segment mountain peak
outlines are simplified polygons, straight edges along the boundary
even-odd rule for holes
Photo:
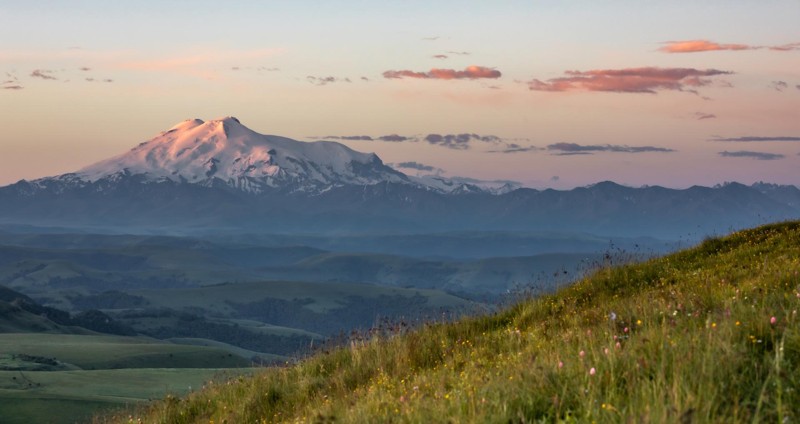
[[[235,123],[241,125],[241,123],[236,117],[230,116],[226,116],[226,117],[218,119],[215,121],[220,121],[224,123]]]
[[[146,180],[157,181],[167,180],[205,185],[216,184],[215,180],[244,191],[259,192],[272,188],[299,191],[319,192],[331,187],[352,184],[373,184],[385,181],[408,181],[404,175],[384,165],[377,155],[357,152],[339,143],[322,141],[314,142],[302,142],[283,137],[260,134],[246,127],[236,117],[229,116],[211,120],[191,119],[181,122],[128,152],[82,169],[76,174],[83,179],[93,181],[120,175],[143,175]]]

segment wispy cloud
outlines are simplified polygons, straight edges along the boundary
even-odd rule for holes
[[[342,136],[336,135],[331,135],[323,137],[310,137],[317,139],[337,140],[352,141],[372,141],[395,142],[414,142],[418,141],[416,137],[403,136],[395,134],[388,135],[384,135],[375,137],[367,135],[346,135]]]
[[[389,134],[391,135],[386,135],[378,137],[377,136],[377,140],[389,142],[396,142],[417,141],[415,137],[411,137],[403,136],[395,134]]]
[[[591,154],[598,152],[629,153],[640,153],[655,152],[666,153],[675,152],[675,150],[668,148],[652,146],[639,146],[617,145],[605,144],[607,145],[582,145],[575,143],[558,142],[547,146],[547,150],[554,152],[555,155],[568,155]]]
[[[800,43],[792,43],[774,46],[764,46],[744,44],[720,43],[702,39],[698,40],[669,41],[661,44],[665,45],[658,50],[667,53],[691,53],[715,51],[741,51],[765,49],[776,51],[785,51],[800,50]]]
[[[111,83],[115,81],[112,79],[107,78],[103,79],[97,79],[92,77],[88,77],[83,79],[87,82],[98,82]]]
[[[516,143],[507,143],[504,147],[500,149],[490,150],[489,153],[503,153],[508,154],[529,152],[533,151],[542,150],[535,146],[523,146]]]
[[[354,141],[375,141],[395,143],[408,142],[426,142],[430,144],[457,150],[466,150],[470,148],[471,144],[478,143],[493,145],[499,145],[504,143],[510,149],[529,149],[513,143],[508,144],[506,139],[493,135],[481,135],[473,133],[447,134],[430,133],[426,135],[415,135],[409,136],[394,134],[377,136],[363,135],[330,135],[323,137],[310,137],[316,139]]]
[[[565,71],[565,77],[551,79],[546,82],[536,79],[527,83],[530,90],[558,92],[569,91],[592,91],[626,93],[645,93],[654,94],[658,91],[666,90],[683,91],[697,93],[696,88],[709,85],[713,82],[710,77],[733,74],[732,72],[713,69],[702,70],[691,68],[670,68],[645,67],[641,68],[612,69],[581,71]]]
[[[787,88],[788,88],[788,84],[784,81],[772,81],[770,85],[770,87],[777,91],[783,92],[782,91]]]
[[[499,78],[502,74],[500,71],[486,67],[473,65],[468,67],[461,71],[450,69],[442,69],[434,68],[427,72],[418,72],[407,70],[401,70],[397,71],[393,70],[387,71],[383,73],[384,78],[391,79],[411,78],[424,79],[439,79],[443,80],[462,79],[482,79],[486,78],[491,79]]]
[[[800,43],[791,43],[777,46],[773,46],[767,47],[771,50],[776,51],[787,51],[800,50]]]
[[[430,36],[428,37],[423,37],[422,40],[425,41],[435,41],[441,38],[440,36]]]
[[[335,140],[339,140],[362,141],[374,141],[373,137],[366,135],[356,135],[352,136],[331,136],[319,137],[323,139]]]
[[[349,83],[353,82],[348,78],[343,78],[331,76],[324,77],[308,76],[305,79],[309,82],[315,85],[321,86],[333,83],[342,82]]]
[[[5,74],[8,79],[4,81],[0,84],[0,88],[7,90],[21,90],[25,88],[18,83],[18,79],[16,75],[9,72],[5,72]]]
[[[454,55],[469,55],[472,53],[465,51],[447,51],[446,53]]]
[[[436,54],[438,55],[433,55],[432,58],[441,59],[448,59],[448,56],[444,54]]]
[[[502,141],[500,137],[489,135],[482,136],[474,133],[463,133],[461,134],[429,134],[424,137],[424,140],[430,144],[457,150],[466,150],[470,148],[470,143],[475,142],[494,143],[498,143]]]
[[[36,69],[35,70],[31,72],[30,76],[36,78],[38,78],[46,80],[57,80],[57,78],[51,74],[54,72],[52,70]]]
[[[393,165],[395,168],[404,169],[411,169],[420,171],[431,172],[436,171],[441,169],[432,166],[423,164],[415,161],[410,161],[408,162],[401,162]]]
[[[710,141],[731,142],[800,142],[800,137],[788,136],[744,136],[740,137],[736,137],[728,138],[717,137],[710,139]]]
[[[694,116],[697,120],[701,120],[714,119],[718,117],[715,114],[699,112],[695,112]]]
[[[745,158],[749,158],[759,160],[776,160],[785,158],[785,155],[781,154],[768,153],[764,152],[744,151],[725,151],[717,153],[722,157]]]

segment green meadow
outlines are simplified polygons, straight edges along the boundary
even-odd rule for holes
[[[766,226],[707,240],[697,247],[637,264],[604,268],[550,295],[525,300],[494,314],[358,339],[315,355],[291,366],[269,368],[225,384],[209,386],[183,397],[169,397],[132,411],[95,417],[96,422],[198,423],[327,422],[600,422],[795,422],[800,420],[800,256],[800,223],[794,222]]]
[[[99,410],[125,408],[148,400],[162,398],[165,394],[182,395],[198,389],[213,379],[222,379],[251,372],[249,356],[240,356],[235,348],[208,341],[192,340],[177,344],[141,337],[39,333],[0,333],[0,423],[71,423],[88,420]]]
[[[251,369],[163,369],[134,369],[59,371],[36,372],[0,371],[0,415],[3,423],[12,424],[47,423],[63,424],[90,421],[92,415],[103,409],[131,409],[136,404],[168,395],[183,395],[202,388],[204,384],[216,380],[223,381],[235,376],[251,372]]]

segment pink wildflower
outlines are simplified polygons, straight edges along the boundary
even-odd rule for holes
[[[777,322],[777,321],[776,317],[772,316],[770,319],[770,323],[771,325],[775,325]]]
[[[593,366],[589,371],[590,376],[591,375],[595,375],[596,374],[596,370]]]

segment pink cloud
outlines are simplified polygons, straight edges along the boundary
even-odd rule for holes
[[[551,79],[545,82],[535,79],[527,83],[530,90],[559,92],[566,91],[593,91],[627,93],[647,93],[654,94],[658,91],[666,90],[685,91],[696,93],[695,87],[701,87],[713,83],[708,77],[731,74],[732,72],[713,69],[701,70],[690,68],[670,68],[644,67],[637,68],[579,71],[565,71],[565,77]]]
[[[665,46],[659,49],[660,51],[668,53],[686,53],[712,51],[729,50],[737,51],[742,50],[750,50],[760,48],[760,47],[741,44],[721,44],[706,40],[689,40],[685,41],[675,41],[665,42]]]
[[[707,40],[687,40],[683,41],[671,41],[662,43],[666,45],[658,50],[668,53],[689,53],[715,51],[737,51],[765,49],[776,51],[787,51],[800,50],[800,43],[791,43],[783,45],[773,46],[762,46],[742,44],[722,44]]]
[[[395,71],[391,70],[383,73],[384,78],[393,79],[408,78],[454,80],[455,79],[471,79],[498,78],[502,75],[500,71],[486,67],[473,65],[468,67],[461,71],[450,69],[440,69],[434,68],[427,72],[418,72],[406,70]]]

